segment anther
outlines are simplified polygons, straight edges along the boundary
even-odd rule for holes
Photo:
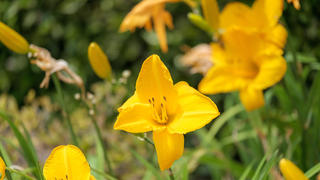
[[[167,100],[165,96],[164,95],[163,98],[166,102]]]

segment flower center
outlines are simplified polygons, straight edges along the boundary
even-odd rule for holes
[[[148,100],[149,102],[152,106],[153,112],[153,118],[157,123],[161,124],[165,124],[167,123],[169,118],[168,117],[166,106],[166,104],[167,100],[165,96],[161,96],[163,97],[159,99],[155,99],[153,96],[152,98]]]

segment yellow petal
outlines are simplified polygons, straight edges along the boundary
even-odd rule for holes
[[[218,4],[216,0],[202,0],[201,2],[202,8],[204,15],[205,18],[208,23],[214,31],[217,31],[219,27],[219,9]]]
[[[121,110],[114,125],[114,129],[119,130],[123,130],[132,133],[141,133],[150,131],[155,130],[157,130],[165,128],[165,127],[158,124],[154,121],[153,120],[152,107],[148,104],[146,104],[136,103]]]
[[[165,170],[170,168],[175,160],[179,159],[182,156],[184,148],[184,136],[181,134],[171,134],[166,130],[162,130],[164,131],[154,131],[153,134],[153,139],[155,146],[157,154],[158,159],[158,163],[160,167],[161,170]]]
[[[251,111],[259,108],[263,106],[264,106],[264,100],[263,91],[261,90],[257,90],[249,88],[247,88],[240,91],[240,99],[242,103],[247,111]]]
[[[180,82],[174,85],[178,92],[179,101],[182,113],[182,115],[174,119],[169,125],[169,132],[174,133],[184,134],[201,128],[210,122],[220,114],[217,107],[213,101],[209,98],[203,95],[199,92],[193,88],[189,86],[186,82]]]
[[[250,85],[250,87],[257,89],[265,89],[275,84],[280,81],[283,77],[286,71],[286,63],[285,59],[281,56],[266,56],[261,59],[258,59],[262,62],[259,66],[259,72],[255,78]]]
[[[95,177],[91,175],[90,180],[96,180],[96,178]]]
[[[5,176],[6,165],[5,164],[2,158],[0,156],[0,180],[3,180]]]
[[[236,70],[240,70],[242,69],[237,66],[216,66],[214,65],[200,82],[198,87],[199,91],[205,94],[213,94],[230,92],[245,88],[249,85],[248,84],[253,80],[250,78],[244,78],[239,75],[235,74]],[[241,72],[246,73],[250,72],[243,69]]]
[[[284,6],[283,0],[255,0],[255,1],[252,8],[256,16],[258,16],[266,19],[259,19],[262,21],[266,20],[265,24],[270,27],[275,26],[278,22],[282,14],[283,8],[283,4]]]
[[[88,163],[84,155],[81,151],[80,149],[75,146],[71,145],[62,145],[57,147],[51,152],[51,153],[46,162],[43,169],[43,173],[46,180],[66,179],[71,180],[89,180],[91,175],[90,174],[90,168]]]
[[[118,108],[119,113],[120,112],[130,106],[134,104],[139,103],[139,99],[137,94],[135,91],[134,95],[129,98],[125,103],[121,105],[122,106]]]
[[[223,28],[221,29],[226,30],[233,27],[238,27],[245,28],[249,27],[254,26],[253,22],[252,21],[252,15],[250,7],[242,3],[238,2],[232,2],[227,4],[221,13],[220,18],[220,28]]]
[[[128,30],[133,31],[136,27],[141,28],[143,27],[150,22],[151,17],[155,10],[155,8],[157,8],[162,5],[164,9],[164,3],[172,3],[177,2],[182,0],[143,0],[132,9],[124,19],[121,24],[120,27],[120,32],[123,32]],[[148,29],[150,26],[147,25]]]
[[[92,68],[96,74],[98,76],[103,79],[108,78],[110,78],[111,74],[111,67],[108,59],[106,55],[102,50],[97,43],[93,42],[89,45],[88,51],[88,55],[90,63]]]
[[[158,12],[160,13],[155,12],[154,16],[153,14],[153,19],[155,31],[157,35],[160,45],[162,51],[165,53],[168,51],[168,48],[166,36],[166,27],[165,20],[163,18],[162,13]],[[159,9],[155,11],[163,11]]]
[[[284,26],[280,24],[277,24],[271,31],[268,35],[267,39],[271,42],[278,46],[280,48],[284,48],[285,44],[286,44],[287,36],[287,32]]]
[[[146,59],[143,64],[138,77],[136,84],[136,92],[139,98],[142,103],[149,103],[150,98],[154,98],[156,107],[161,106],[156,104],[160,102],[165,98],[167,102],[167,111],[169,115],[175,113],[177,106],[176,97],[177,99],[177,93],[174,87],[170,73],[166,67],[157,55],[152,55]]]
[[[258,56],[268,54],[275,54],[280,55],[283,53],[282,51],[276,44],[269,41],[264,40],[263,34],[261,33],[255,33],[246,31],[239,29],[231,29],[227,31],[222,35],[222,39],[224,43],[224,47],[229,60],[236,61],[239,59],[246,61],[252,60],[256,58]]]
[[[0,21],[0,41],[8,48],[16,53],[25,54],[29,51],[29,45],[27,41],[22,36],[12,29]]]
[[[300,169],[293,163],[289,160],[285,159],[281,159],[279,164],[281,172],[285,178],[285,180],[308,180],[308,179]]]

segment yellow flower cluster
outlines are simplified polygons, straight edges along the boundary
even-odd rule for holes
[[[241,100],[247,110],[250,111],[258,108],[264,105],[263,90],[273,85],[282,79],[286,71],[286,62],[282,56],[283,52],[282,48],[284,47],[286,41],[287,33],[284,27],[278,22],[283,10],[283,1],[275,0],[256,0],[252,6],[250,7],[242,3],[237,2],[229,3],[216,18],[219,23],[217,31],[216,31],[220,41],[216,43],[212,43],[212,56],[214,64],[199,84],[199,89],[202,93],[211,94],[224,93],[234,91],[239,91]],[[206,12],[211,10],[206,7]]]

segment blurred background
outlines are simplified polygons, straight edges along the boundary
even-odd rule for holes
[[[193,10],[183,2],[167,4],[166,8],[172,15],[175,28],[167,31],[169,51],[165,54],[161,52],[155,32],[138,29],[134,32],[119,33],[119,27],[126,14],[140,1],[134,0],[0,0],[0,20],[21,34],[31,43],[48,49],[54,58],[66,60],[71,68],[83,78],[87,90],[94,93],[98,102],[96,114],[103,134],[116,176],[122,179],[138,179],[151,177],[150,171],[127,150],[134,149],[141,155],[154,162],[154,153],[147,144],[132,135],[112,129],[117,114],[116,110],[126,98],[132,95],[135,87],[135,81],[143,61],[151,54],[158,54],[171,72],[174,82],[184,80],[196,88],[203,75],[199,74],[191,74],[189,68],[182,65],[179,60],[188,48],[203,43],[210,43],[212,38],[188,21],[187,14]],[[285,26],[289,34],[284,56],[288,63],[288,70],[284,80],[265,92],[266,106],[259,111],[268,133],[266,138],[271,152],[278,149],[278,156],[292,157],[302,169],[306,170],[320,160],[320,121],[319,102],[320,86],[315,81],[319,81],[320,59],[320,3],[316,0],[301,0],[301,8],[298,12],[293,6],[286,3],[281,21]],[[61,117],[61,110],[57,102],[55,89],[52,83],[48,89],[40,89],[39,86],[44,76],[44,72],[29,63],[28,57],[11,52],[0,43],[0,107],[16,116],[17,123],[23,122],[31,134],[42,164],[54,146],[71,142],[66,132],[66,128]],[[201,130],[188,134],[185,141],[186,152],[176,166],[181,167],[188,166],[189,179],[237,179],[251,162],[258,163],[263,157],[265,152],[261,144],[246,122],[249,117],[236,105],[240,103],[236,93],[210,96],[217,105],[221,113],[228,109],[240,112],[229,118],[227,123],[222,126],[211,143],[203,141],[212,124]],[[95,136],[87,136],[93,129],[85,108],[74,97],[79,91],[77,87],[66,84],[62,84],[66,100],[71,112],[71,117],[81,144],[92,166],[99,163]],[[97,42],[108,56],[114,73],[114,82],[121,78],[124,70],[130,70],[131,74],[125,82],[111,84],[98,78],[91,69],[88,61],[87,48],[91,41]],[[0,119],[0,141],[8,150],[15,164],[25,165],[23,158],[16,149],[16,141],[8,125]],[[242,132],[246,132],[242,141],[231,138]],[[218,0],[220,9],[231,0]],[[241,1],[252,5],[252,0]]]

